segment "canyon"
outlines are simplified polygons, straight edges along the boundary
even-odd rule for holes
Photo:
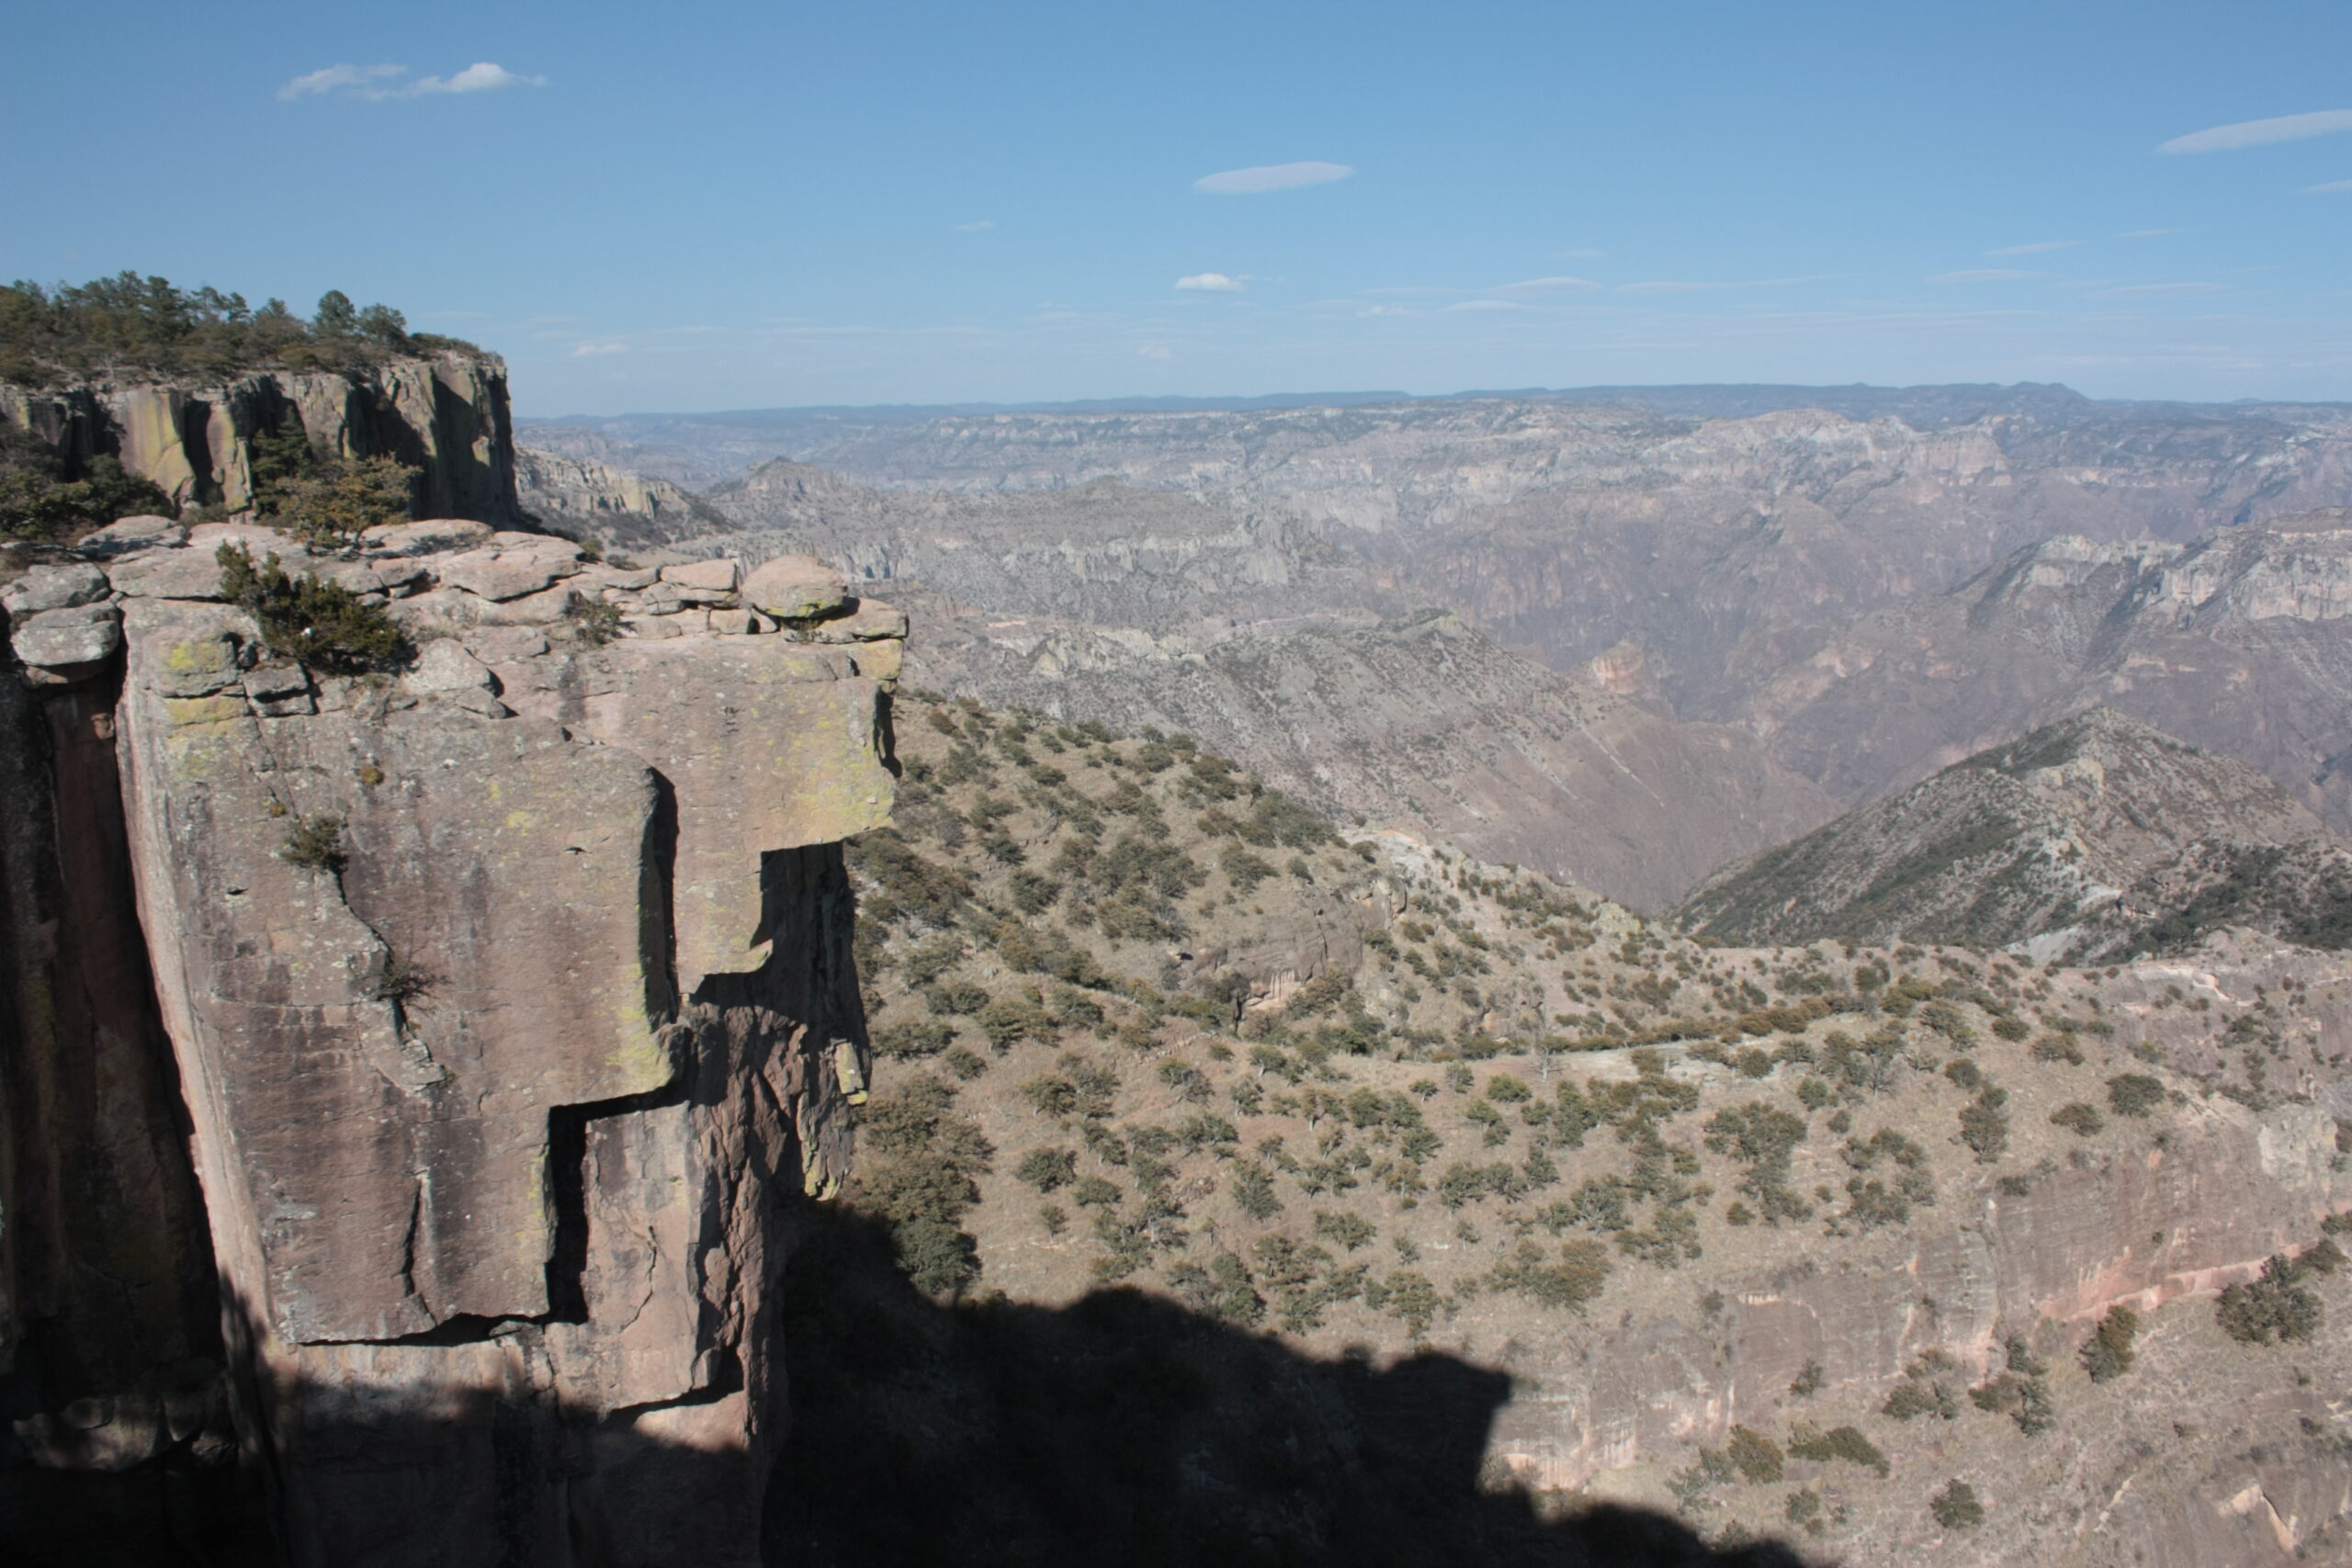
[[[6,394],[0,412],[64,451],[115,453],[183,506],[11,560],[0,704],[6,1056],[0,1063],[0,1536],[29,1561],[537,1563],[1127,1560],[1532,1561],[2281,1562],[2341,1553],[2352,1516],[2340,1383],[2352,1314],[2333,1240],[2352,1201],[2352,965],[2272,921],[2192,919],[2216,842],[2340,856],[2346,430],[2331,409],[2108,409],[2055,389],[1708,390],[1224,410],[814,418],[661,447],[662,428],[514,427],[496,361],[450,354],[357,371]],[[2077,880],[1977,930],[1702,927],[1711,876],[1818,829],[1839,853],[1739,905],[1841,909],[1917,861],[1920,835],[1869,828],[1917,783],[1930,804],[1977,787],[2041,792],[2028,839],[2083,839]],[[401,456],[421,473],[414,517],[314,551],[251,515],[251,438],[290,414],[330,456]],[[377,660],[311,649],[231,570],[269,562],[400,638]],[[2181,928],[2064,957],[2031,946],[2096,892],[2149,883]],[[2291,1344],[2247,1339],[2216,1306],[2286,1278],[2312,1304]],[[2086,1356],[2120,1307],[2141,1314],[2137,1370],[2102,1376]],[[1993,1506],[1956,1527],[1928,1499],[1966,1477]]]

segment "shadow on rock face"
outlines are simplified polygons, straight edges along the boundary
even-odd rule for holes
[[[1331,1565],[1400,1564],[1794,1567],[1802,1558],[1774,1542],[1718,1552],[1670,1517],[1609,1506],[1547,1519],[1528,1495],[1481,1472],[1491,1419],[1510,1393],[1508,1375],[1430,1351],[1380,1370],[1361,1354],[1327,1361],[1129,1289],[1102,1290],[1063,1310],[994,1302],[944,1309],[916,1292],[890,1263],[887,1237],[858,1216],[831,1210],[815,1216],[789,1269],[783,1334],[791,1385],[792,1428],[767,1498],[766,1561],[798,1568],[913,1564]]]
[[[789,1370],[791,1428],[762,1498],[747,1495],[741,1458],[679,1409],[676,1441],[534,1400],[472,1393],[314,1401],[295,1444],[240,1467],[220,1442],[209,1466],[184,1451],[105,1476],[0,1463],[0,1561],[33,1568],[272,1568],[286,1562],[373,1568],[749,1568],[756,1517],[759,1561],[775,1568],[1058,1568],[1062,1565],[1521,1568],[1799,1568],[1798,1554],[1774,1542],[1717,1551],[1672,1517],[1613,1506],[1555,1515],[1484,1467],[1490,1421],[1510,1393],[1508,1375],[1432,1352],[1381,1368],[1362,1354],[1325,1360],[1131,1289],[1103,1290],[1063,1310],[1003,1303],[942,1307],[915,1291],[894,1265],[881,1227],[843,1210],[808,1208],[787,1274],[776,1349]]]

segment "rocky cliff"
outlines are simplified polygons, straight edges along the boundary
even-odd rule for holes
[[[5,1253],[22,1464],[128,1469],[205,1441],[246,1450],[283,1552],[296,1563],[756,1562],[759,1506],[783,1412],[770,1321],[792,1203],[840,1183],[866,1063],[839,841],[887,818],[892,800],[888,712],[904,622],[786,562],[746,584],[733,563],[633,573],[594,566],[564,542],[460,520],[379,529],[355,558],[313,560],[263,530],[135,520],[85,543],[103,561],[39,568],[9,590],[16,714],[52,737],[11,787],[37,807],[10,848],[14,1006],[44,1027],[11,1053],[8,1108],[17,1173]],[[290,661],[222,588],[221,545],[251,545],[384,608],[407,640],[401,668],[356,674]],[[40,1343],[112,1303],[121,1368],[79,1366]],[[106,1292],[57,1276],[61,1245],[92,1279],[108,1272],[77,1233],[106,1225],[133,1256]],[[45,1205],[37,1182],[81,1126],[101,1136]],[[222,1331],[187,1306],[217,1269]],[[185,1101],[187,1143],[157,1133]],[[144,953],[122,922],[134,899]]]
[[[649,546],[710,532],[725,521],[708,503],[664,479],[648,477],[597,462],[526,447],[516,453],[517,495],[524,509],[558,531],[597,539],[605,547]]]
[[[111,453],[133,474],[153,480],[179,507],[215,504],[238,512],[253,499],[250,437],[297,423],[315,451],[331,457],[390,456],[419,469],[420,515],[470,518],[505,526],[516,521],[514,452],[504,367],[492,356],[446,355],[429,358],[403,358],[365,371],[263,371],[214,385],[185,386],[152,381],[101,383],[47,392],[0,386],[0,415],[31,430],[72,460]]]

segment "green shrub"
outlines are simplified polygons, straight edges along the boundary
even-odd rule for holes
[[[116,457],[103,455],[90,459],[80,478],[68,478],[69,467],[37,436],[0,418],[0,540],[42,541],[67,545],[127,515],[174,514],[175,509],[164,491],[150,481],[126,473]]]
[[[1105,1208],[1114,1206],[1121,1201],[1122,1195],[1118,1186],[1096,1175],[1079,1178],[1073,1188],[1073,1201],[1081,1208],[1090,1207]]]
[[[1929,1506],[1932,1515],[1940,1526],[1949,1530],[1973,1529],[1983,1523],[1985,1513],[1973,1488],[1963,1481],[1955,1478],[1930,1498]]]
[[[987,1060],[967,1047],[958,1045],[948,1048],[939,1059],[959,1080],[967,1081],[976,1079],[988,1071],[989,1066]]]
[[[1818,1392],[1826,1383],[1826,1369],[1816,1360],[1809,1359],[1788,1388],[1793,1397],[1807,1398]]]
[[[1995,1019],[1991,1025],[1992,1032],[1998,1037],[2006,1041],[2018,1042],[2026,1040],[2031,1032],[2030,1026],[2016,1015],[2003,1015]]]
[[[1282,1205],[1276,1193],[1270,1175],[1263,1168],[1253,1163],[1244,1163],[1237,1169],[1232,1183],[1232,1190],[1237,1202],[1250,1218],[1262,1223],[1280,1212]]]
[[[1069,1149],[1046,1147],[1032,1150],[1014,1167],[1013,1174],[1016,1179],[1037,1188],[1041,1193],[1049,1193],[1075,1179],[1075,1153]]]
[[[348,863],[342,837],[344,822],[339,815],[322,814],[299,818],[278,852],[279,857],[295,866],[338,875]]]
[[[2064,1032],[2045,1032],[2034,1038],[2030,1052],[2033,1060],[2081,1066],[2085,1059],[2075,1034]]]
[[[390,457],[370,457],[304,465],[304,471],[275,480],[254,496],[256,513],[273,519],[307,548],[321,553],[353,549],[367,529],[404,520],[410,514],[419,471]]]
[[[954,1042],[954,1031],[948,1024],[935,1021],[905,1021],[880,1028],[872,1036],[876,1055],[888,1058],[929,1056],[945,1051]]]
[[[245,547],[222,544],[214,557],[220,569],[220,593],[253,615],[270,651],[311,668],[349,674],[388,669],[401,660],[405,649],[400,630],[381,606],[368,604],[345,587],[307,574],[296,580],[284,571],[279,556],[271,551],[258,568]]]
[[[1781,1448],[1772,1439],[1744,1426],[1734,1426],[1726,1448],[1727,1458],[1744,1479],[1751,1483],[1767,1484],[1781,1482],[1784,1473],[1784,1459]]]
[[[1316,1235],[1337,1242],[1347,1252],[1357,1251],[1377,1238],[1377,1230],[1371,1223],[1351,1213],[1317,1210],[1313,1215],[1313,1229]]]
[[[1586,1303],[1601,1293],[1611,1268],[1606,1248],[1599,1242],[1579,1237],[1561,1244],[1556,1260],[1548,1260],[1533,1241],[1521,1241],[1510,1260],[1497,1267],[1487,1278],[1487,1289],[1517,1292],[1544,1306],[1582,1312]]]
[[[2079,1101],[2067,1104],[2052,1112],[2048,1120],[2052,1123],[2086,1138],[2101,1132],[2105,1125],[2105,1119],[2094,1106]]]
[[[2093,1382],[2103,1382],[2120,1376],[2131,1370],[2136,1359],[2134,1343],[2139,1325],[2137,1314],[2126,1306],[2118,1305],[2106,1314],[2080,1354],[2083,1363]]]
[[[1855,1426],[1841,1426],[1824,1432],[1808,1424],[1800,1424],[1793,1429],[1787,1451],[1791,1456],[1818,1461],[1841,1461],[1875,1471],[1883,1479],[1891,1472],[1891,1466],[1883,1452]]]
[[[591,648],[604,648],[618,637],[622,628],[623,617],[618,606],[599,597],[576,599],[565,611],[565,619],[581,643]]]
[[[2126,1074],[2109,1078],[2108,1083],[2109,1106],[2117,1114],[2132,1117],[2147,1117],[2165,1102],[2165,1095],[2162,1083],[2153,1077],[2138,1074]]]
[[[2316,1294],[2300,1284],[2305,1270],[2282,1254],[2268,1258],[2258,1280],[2225,1288],[2217,1304],[2218,1319],[2223,1330],[2239,1342],[2257,1345],[2310,1338],[2323,1322],[2323,1305]]]
[[[1976,1100],[1959,1112],[1962,1140],[1973,1150],[1978,1164],[1994,1164],[2006,1148],[2009,1134],[2009,1121],[2006,1109],[2007,1091],[1985,1081]]]

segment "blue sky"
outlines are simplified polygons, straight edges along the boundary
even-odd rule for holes
[[[306,304],[330,287],[504,352],[526,414],[869,402],[1696,381],[2061,380],[2102,396],[2352,398],[2352,6],[2342,4],[1417,5],[473,4],[395,6],[82,4],[19,12],[0,78],[0,276],[54,281],[130,268]]]

